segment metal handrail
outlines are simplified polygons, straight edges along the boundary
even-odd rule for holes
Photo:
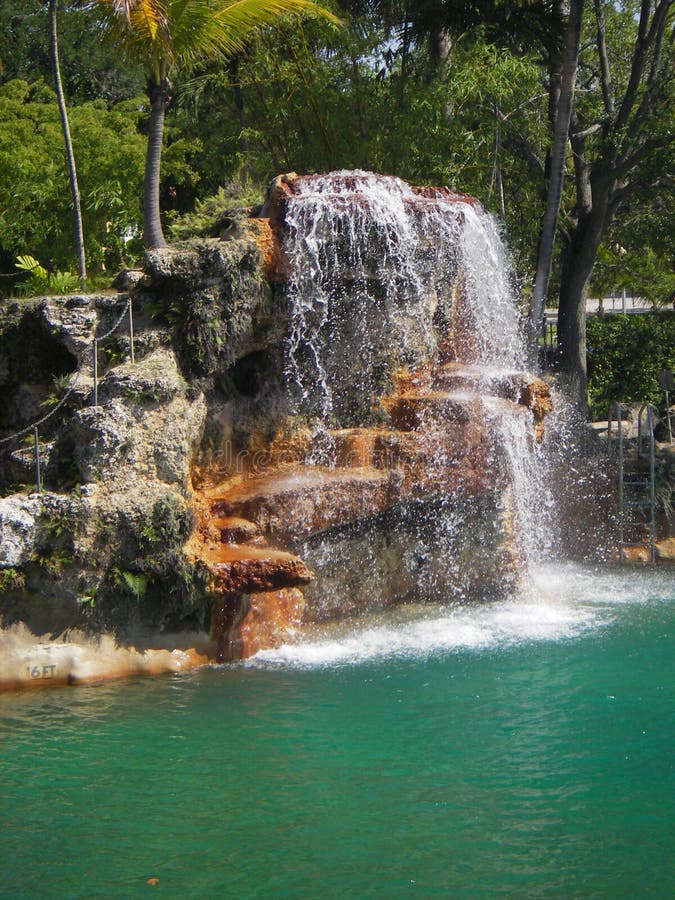
[[[625,444],[622,423],[622,412],[620,403],[616,402],[609,408],[608,415],[607,433],[608,452],[611,453],[612,445],[612,424],[616,419],[617,427],[617,465],[619,528],[619,559],[624,562],[625,512],[624,478],[625,472]],[[653,564],[656,559],[656,502],[655,479],[656,475],[654,425],[653,406],[647,402],[640,407],[638,419],[637,455],[639,459],[642,454],[642,445],[643,429],[642,425],[643,415],[646,411],[646,425],[649,436],[649,457],[650,461],[649,474],[650,548],[650,560]]]
[[[642,431],[641,427],[642,419],[642,414],[646,409],[647,417],[647,428],[649,436],[649,453],[650,475],[649,479],[650,489],[650,552],[651,562],[655,562],[655,530],[656,508],[655,477],[655,447],[653,407],[648,401],[642,405],[638,414],[638,433],[637,456],[641,456]]]

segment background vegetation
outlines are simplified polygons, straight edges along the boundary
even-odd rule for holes
[[[208,206],[213,195],[262,199],[268,181],[280,171],[306,172],[358,167],[398,175],[412,182],[443,184],[475,195],[503,220],[527,304],[534,272],[551,155],[552,123],[565,27],[565,4],[532,0],[486,0],[470,5],[449,0],[421,0],[413,5],[390,0],[329,0],[328,6],[346,21],[342,29],[316,18],[287,21],[261,31],[230,59],[208,61],[195,73],[175,73],[167,113],[160,191],[165,226],[184,237],[181,215]],[[553,306],[562,281],[583,247],[595,243],[592,293],[626,288],[656,304],[671,304],[675,290],[672,243],[674,211],[672,151],[674,132],[673,0],[630,0],[585,2],[572,123],[556,248],[548,303]],[[133,263],[141,251],[143,165],[150,113],[142,60],[123,59],[105,38],[99,3],[63,0],[58,10],[61,64],[80,185],[89,276],[109,278],[121,265]],[[3,0],[0,17],[0,294],[8,294],[26,275],[15,266],[18,256],[32,255],[49,271],[75,270],[72,206],[49,55],[48,14],[44,0]],[[614,179],[608,187],[601,177],[610,170]],[[640,52],[647,61],[636,76]],[[583,333],[573,338],[583,351]],[[639,34],[643,18],[650,30]]]
[[[597,420],[605,420],[612,402],[649,401],[663,411],[664,395],[658,384],[659,371],[675,369],[675,316],[668,313],[654,313],[646,315],[618,315],[601,318],[593,317],[588,324],[589,398],[592,416]]]

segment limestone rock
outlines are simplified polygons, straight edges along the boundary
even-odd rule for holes
[[[205,239],[148,253],[142,298],[151,299],[154,306],[165,307],[175,322],[175,345],[178,349],[184,374],[201,378],[215,378],[246,355],[277,344],[282,340],[285,326],[283,319],[273,308],[270,287],[263,277],[261,252],[251,229],[251,235],[236,241]]]
[[[189,489],[190,465],[194,446],[199,440],[206,412],[203,394],[190,399],[173,353],[160,347],[135,365],[124,364],[111,371],[101,382],[100,397],[102,405],[78,410],[61,439],[63,453],[67,445],[71,446],[73,459],[84,481],[104,481],[109,489],[128,490],[130,480],[155,479],[184,491]]]
[[[112,286],[117,290],[123,292],[132,290],[141,284],[144,278],[144,273],[142,269],[133,269],[123,268],[117,275],[113,281]]]
[[[50,330],[57,333],[62,344],[73,354],[80,364],[88,367],[92,365],[92,349],[98,318],[91,296],[85,295],[74,295],[63,297],[48,297],[40,305],[41,317]]]
[[[187,385],[178,370],[174,354],[168,348],[158,348],[134,365],[128,362],[109,371],[101,380],[99,386],[99,401],[104,402],[109,399],[124,397],[135,404],[168,402],[177,396],[186,396]]]
[[[73,457],[82,478],[86,482],[116,478],[121,468],[134,460],[132,435],[135,419],[121,400],[112,400],[104,410],[99,407],[91,407],[78,411],[73,418],[70,437],[74,440]]]
[[[0,499],[0,568],[11,568],[21,566],[30,560],[36,546],[37,532],[37,522],[41,508],[41,504],[35,496],[16,495]]]

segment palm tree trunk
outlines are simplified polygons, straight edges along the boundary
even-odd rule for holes
[[[61,79],[58,46],[57,19],[57,0],[49,0],[49,11],[51,58],[66,152],[75,219],[75,233],[78,261],[78,271],[82,290],[86,290],[86,267],[81,205],[76,167],[69,125],[64,91]]]
[[[148,89],[151,105],[151,109],[143,192],[143,242],[146,249],[153,249],[167,246],[161,225],[160,206],[160,172],[165,115],[170,96],[170,82],[166,78],[159,84],[149,82]]]
[[[547,296],[553,256],[553,249],[564,179],[565,160],[578,63],[583,7],[584,0],[571,0],[559,97],[555,121],[550,174],[545,212],[541,232],[533,294],[530,311],[530,332],[532,357],[536,360],[538,339],[543,329],[545,300]]]

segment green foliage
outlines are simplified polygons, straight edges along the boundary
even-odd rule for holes
[[[74,559],[72,553],[65,550],[54,550],[50,552],[37,553],[33,557],[33,562],[35,562],[49,575],[57,580],[62,577],[64,568],[72,563]]]
[[[172,221],[169,231],[171,238],[177,241],[186,240],[196,237],[223,237],[236,227],[237,222],[250,215],[251,208],[261,203],[263,198],[263,189],[259,185],[243,184],[235,182],[225,187],[219,187],[215,195],[197,201],[194,210],[181,216],[175,214],[171,217]]]
[[[0,594],[7,593],[13,591],[19,591],[25,589],[25,574],[16,568],[5,568],[0,570]]]
[[[112,46],[101,39],[100,20],[93,3],[61,3],[58,7],[59,50],[61,59],[61,74],[69,106],[102,97],[108,102],[115,102],[135,96],[144,87],[141,70],[121,61]],[[49,21],[45,0],[3,0],[0,4],[0,55],[2,59],[0,82],[19,78],[31,82],[42,78],[51,84],[53,76],[50,54]]]
[[[58,270],[49,273],[34,257],[28,255],[18,256],[15,266],[20,272],[24,272],[27,276],[26,280],[15,286],[14,290],[16,294],[23,297],[34,296],[40,296],[46,294],[62,294],[74,292],[79,288],[80,284],[78,275],[71,272],[62,272]]]
[[[102,38],[100,9],[122,9],[111,2],[59,4],[61,59],[82,196],[89,270],[93,274],[131,262],[140,251],[141,196],[147,133],[148,104],[142,68],[172,69],[172,101],[168,108],[162,170],[162,208],[171,210],[172,239],[221,235],[234,226],[242,208],[259,200],[256,187],[282,171],[308,172],[357,167],[398,175],[414,182],[444,184],[476,195],[486,206],[505,218],[507,237],[523,270],[532,266],[541,216],[544,163],[549,143],[546,74],[541,64],[555,47],[556,23],[549,5],[499,3],[473,7],[438,2],[419,4],[344,3],[332,0],[333,11],[349,10],[352,26],[339,29],[315,17],[284,21],[239,45],[236,56],[209,62],[198,79],[186,76],[196,61],[197,42],[179,37],[188,15],[172,30],[158,28],[149,57],[137,42],[125,59]],[[6,69],[0,77],[0,269],[11,272],[15,257],[29,250],[49,270],[74,268],[71,206],[58,112],[51,84],[45,4],[39,0],[4,0],[0,7],[0,51]],[[624,201],[616,222],[624,226],[606,237],[605,247],[624,247],[622,273],[611,258],[597,279],[628,287],[659,303],[671,293],[672,193],[657,210],[671,164],[673,123],[672,80],[660,79],[657,105],[648,104],[649,120],[628,156],[640,162],[639,188],[631,201]],[[603,124],[586,142],[590,162],[602,151],[607,116],[599,88],[594,15],[586,15],[577,97],[580,127]],[[626,87],[635,43],[636,4],[603,2],[614,88],[618,97]],[[447,59],[429,52],[442,22],[452,30],[452,49]],[[574,206],[574,179],[567,177],[561,220]],[[159,10],[157,3],[134,3],[136,17]],[[212,11],[212,4],[190,1],[187,8]],[[221,189],[231,181],[244,185],[240,208],[239,190]],[[169,13],[182,12],[186,4],[170,2]],[[216,335],[203,334],[206,344],[216,346]]]
[[[614,315],[589,320],[587,327],[588,389],[592,418],[605,419],[610,404],[616,401],[649,401],[659,406],[664,399],[657,380],[658,371],[675,368],[675,315],[668,313],[652,313],[641,315]]]
[[[110,571],[109,576],[114,586],[130,594],[138,601],[145,595],[148,587],[148,577],[142,573],[129,571],[115,566]]]
[[[593,281],[593,289],[596,294],[607,296],[612,289],[625,289],[657,306],[671,305],[675,299],[675,268],[673,264],[672,235],[675,230],[675,187],[671,182],[668,190],[663,190],[647,202],[635,202],[623,209],[621,215],[616,219],[599,251]],[[664,158],[659,168],[668,168],[669,162]],[[652,175],[655,181],[657,174],[653,171]]]
[[[635,249],[627,249],[615,243],[609,247],[605,246],[600,248],[593,279],[593,291],[600,296],[608,296],[612,290],[616,291],[625,289],[630,295],[638,296],[655,306],[665,306],[673,303],[675,299],[675,273],[670,252],[659,253],[647,244]]]
[[[83,594],[78,597],[78,603],[83,607],[87,608],[91,611],[95,609],[96,601],[97,587],[95,586],[90,588]]]
[[[183,543],[192,525],[191,519],[185,508],[168,494],[166,497],[160,499],[154,504],[151,517],[142,522],[138,532],[139,544],[142,550],[146,550],[171,549]]]
[[[72,208],[58,108],[54,92],[43,83],[14,80],[0,85],[0,264],[25,254],[27,247],[46,271],[75,269],[75,252],[72,239]],[[123,260],[132,261],[140,251],[141,198],[146,139],[142,132],[148,104],[144,98],[109,104],[98,100],[71,107],[69,114],[82,198],[84,231],[86,236],[88,266],[94,273],[104,268],[117,269]],[[190,158],[201,144],[195,139],[172,140],[175,134],[170,127],[166,135],[170,145],[164,161],[163,175],[169,185],[192,186],[199,176],[190,164]]]
[[[547,131],[541,68],[534,56],[519,57],[484,43],[457,41],[449,62],[431,71],[426,47],[402,49],[400,42],[387,44],[384,30],[363,19],[355,28],[336,31],[317,21],[283,26],[259,36],[229,67],[213,65],[207,75],[186,85],[172,118],[186,134],[201,137],[202,149],[194,159],[201,173],[200,191],[216,192],[227,181],[260,184],[282,171],[310,172],[344,168],[360,168],[397,175],[416,183],[444,184],[476,195],[489,207],[501,214],[500,179],[504,192],[509,239],[526,259],[536,245]]]

